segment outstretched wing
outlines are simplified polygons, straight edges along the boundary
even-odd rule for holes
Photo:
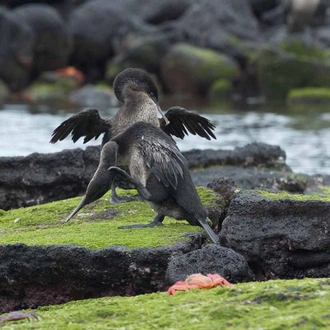
[[[182,179],[184,173],[183,168],[185,165],[186,160],[174,143],[170,140],[167,141],[158,136],[153,136],[152,139],[141,139],[139,142],[142,154],[145,160],[146,165],[156,177],[158,181],[162,182],[166,187],[172,186],[175,190],[178,185],[178,181],[181,176]]]
[[[61,141],[65,138],[71,133],[72,139],[74,143],[80,138],[84,136],[84,143],[88,142],[93,138],[97,139],[101,134],[107,132],[111,127],[110,123],[100,117],[99,113],[97,109],[86,109],[72,116],[63,122],[53,131],[52,136],[50,143],[56,143],[57,141]]]
[[[217,139],[212,131],[213,131],[215,127],[208,119],[196,113],[189,111],[184,108],[177,106],[169,108],[165,114],[170,122],[167,126],[164,119],[159,119],[160,127],[163,131],[169,135],[173,135],[182,139],[190,132],[191,134],[196,135],[196,134],[209,140],[212,138]]]

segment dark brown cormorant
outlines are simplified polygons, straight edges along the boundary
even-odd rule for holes
[[[79,138],[84,137],[84,144],[94,138],[96,139],[103,133],[102,146],[113,137],[122,132],[130,126],[139,121],[148,122],[162,129],[166,133],[183,139],[189,132],[194,135],[196,134],[207,139],[216,138],[212,131],[216,127],[209,120],[197,114],[177,106],[169,108],[164,116],[158,104],[158,90],[152,78],[143,70],[130,68],[123,71],[115,78],[113,86],[116,97],[124,104],[113,118],[104,119],[99,116],[98,110],[94,109],[88,109],[80,112],[72,116],[60,124],[53,132],[50,142],[55,143],[64,139],[71,133],[72,139],[75,143]],[[133,198],[118,197],[113,186],[111,201],[114,203],[130,200]],[[157,116],[158,110],[162,116],[161,120]]]
[[[76,142],[79,138],[84,137],[84,144],[94,138],[96,139],[102,134],[104,134],[102,144],[103,145],[113,137],[122,132],[127,128],[137,122],[141,121],[148,122],[163,129],[167,134],[182,138],[190,132],[192,134],[197,134],[207,139],[216,138],[212,131],[215,127],[209,120],[197,114],[180,107],[171,107],[164,115],[161,110],[158,104],[158,90],[152,78],[143,70],[130,68],[123,71],[115,78],[113,86],[116,97],[124,104],[113,118],[105,119],[101,118],[97,109],[88,109],[80,112],[72,116],[60,124],[53,132],[50,143],[55,143],[64,139],[71,133],[73,142]],[[163,117],[158,119],[157,114],[158,110]]]
[[[148,123],[140,122],[131,126],[122,133],[113,138],[103,146],[99,165],[92,179],[89,184],[81,202],[65,221],[68,221],[84,206],[103,196],[115,182],[127,182],[135,187],[138,191],[158,214],[151,223],[119,227],[120,228],[135,228],[161,226],[165,216],[170,216],[178,220],[186,220],[192,225],[198,225],[203,227],[212,241],[218,244],[220,240],[207,223],[207,213],[201,202],[188,170],[185,159],[172,139],[160,129]],[[128,165],[130,175],[116,166],[124,163]]]

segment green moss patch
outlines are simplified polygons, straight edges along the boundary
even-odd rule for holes
[[[193,233],[203,230],[198,227],[191,226],[185,221],[178,221],[166,216],[163,226],[155,228],[127,229],[118,229],[118,226],[150,222],[156,215],[147,202],[132,202],[115,205],[109,203],[110,194],[108,193],[101,199],[84,207],[70,222],[64,223],[65,219],[80,202],[81,197],[25,208],[18,209],[0,213],[0,239],[2,244],[24,243],[28,245],[72,244],[94,249],[103,248],[112,245],[124,245],[130,248],[141,247],[157,247],[170,245],[186,239],[184,233]],[[215,194],[211,190],[204,188],[197,188],[205,206],[212,205]],[[129,191],[118,190],[119,195],[135,194],[135,191]]]
[[[165,293],[159,293],[149,294],[132,297],[113,297],[71,302],[62,305],[39,308],[36,312],[44,317],[42,321],[30,323],[25,320],[17,322],[5,323],[2,329],[119,329],[223,329],[330,329],[330,279],[305,279],[303,280],[281,280],[238,284],[232,289],[219,287],[209,290],[192,290],[185,292],[179,292],[174,296],[170,296]]]
[[[221,79],[217,79],[211,86],[209,93],[209,97],[210,101],[214,103],[221,102],[224,100],[229,100],[230,96],[231,89],[232,89],[231,83],[229,80]]]
[[[287,192],[283,191],[276,193],[272,193],[268,191],[264,190],[258,191],[258,193],[263,197],[267,199],[274,200],[278,200],[289,199],[299,201],[306,201],[315,200],[319,201],[330,202],[330,193],[326,190],[324,190],[324,193],[307,195],[299,194],[291,194]]]
[[[238,73],[238,68],[236,63],[230,58],[211,49],[205,48],[201,48],[191,45],[182,43],[178,43],[172,47],[172,48],[162,61],[162,69],[164,72],[165,79],[168,79],[168,88],[175,93],[186,91],[188,87],[192,90],[197,90],[202,93],[207,93],[213,82],[220,79],[230,82]],[[189,86],[187,86],[187,81],[189,81]],[[175,83],[173,86],[173,80]]]
[[[328,106],[330,103],[330,88],[312,87],[308,87],[306,88],[294,89],[289,92],[287,99],[287,104],[289,105],[289,109],[295,111],[301,112],[305,110],[306,111],[311,111],[311,105],[318,106],[318,111],[319,110],[323,110],[328,111]],[[313,112],[315,109],[313,106]]]
[[[43,81],[43,78],[31,85],[26,91],[32,101],[37,102],[42,102],[46,101],[51,102],[64,102],[68,103],[67,99],[70,92],[79,88],[79,83],[71,77],[56,77],[54,74],[53,81]]]
[[[330,86],[330,66],[326,58],[327,54],[322,57],[317,51],[314,57],[312,56],[313,52],[308,53],[308,56],[298,55],[296,51],[291,50],[296,47],[291,45],[291,49],[289,46],[283,47],[285,51],[280,51],[266,47],[259,52],[256,60],[256,64],[262,86],[266,95],[270,100],[284,103],[290,90],[298,88],[313,87],[326,87]],[[305,54],[303,51],[299,54]]]

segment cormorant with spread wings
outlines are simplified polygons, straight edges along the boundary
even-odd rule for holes
[[[135,228],[161,226],[165,216],[170,216],[178,220],[186,220],[192,225],[202,226],[214,244],[219,243],[219,239],[207,222],[207,213],[202,204],[192,180],[186,164],[186,160],[177,147],[174,141],[160,129],[148,123],[140,122],[131,126],[122,133],[113,138],[103,146],[99,165],[92,179],[89,184],[81,202],[65,221],[68,221],[84,206],[100,198],[118,181],[123,181],[135,187],[138,191],[157,213],[153,221],[147,224],[142,224],[123,226],[118,228]],[[123,162],[128,163],[129,175],[119,167]]]

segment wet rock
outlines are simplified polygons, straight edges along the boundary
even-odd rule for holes
[[[139,38],[135,37],[129,41],[129,47],[124,51],[107,62],[105,78],[108,83],[112,85],[115,78],[119,73],[125,69],[134,67],[143,69],[148,72],[157,76],[155,80],[160,79],[160,70],[161,60],[169,50],[171,45],[171,39],[165,34],[160,32],[159,35],[151,37],[141,37]],[[163,87],[159,85],[159,90],[163,90]]]
[[[0,208],[7,210],[7,209],[33,205],[76,196],[85,192],[87,185],[96,169],[99,159],[99,147],[89,147],[84,151],[80,149],[68,150],[61,152],[50,154],[42,154],[34,153],[26,157],[4,157],[0,159],[1,184],[0,187]]]
[[[7,210],[7,209],[38,204],[73,197],[84,193],[88,183],[92,177],[97,167],[99,160],[99,147],[87,147],[85,151],[79,149],[67,150],[52,154],[41,154],[35,153],[25,157],[4,157],[0,158],[0,208]],[[245,165],[254,165],[263,162],[269,164],[275,164],[278,157],[282,157],[286,154],[278,147],[261,144],[258,150],[258,144],[253,144],[243,148],[238,148],[233,151],[219,150],[197,150],[183,153],[187,159],[189,167],[204,167],[216,165],[233,164],[238,166]]]
[[[222,52],[240,61],[247,58],[244,43],[247,42],[258,42],[260,39],[260,32],[257,20],[253,14],[248,0],[226,0],[222,1],[220,6],[218,1],[212,0],[207,0],[190,7],[182,17],[177,20],[177,28],[182,40],[200,47],[205,47],[214,49]]]
[[[195,149],[183,153],[187,160],[189,168],[208,167],[215,165],[224,165],[247,166],[261,166],[282,169],[288,168],[284,163],[286,156],[285,152],[278,146],[274,146],[263,143],[258,143],[254,142],[243,147],[238,147],[233,150],[221,150],[221,152],[216,152],[212,149],[196,150]]]
[[[268,189],[274,191],[279,191],[283,190],[292,193],[304,194],[321,193],[323,188],[330,185],[330,175],[315,175],[297,174],[290,171],[280,171],[272,169],[263,169],[251,167],[244,168],[237,166],[214,166],[200,170],[194,170],[190,172],[193,179],[194,184],[198,186],[206,186],[214,180],[225,178],[233,179],[239,189]]]
[[[119,295],[132,295],[165,290],[165,275],[170,257],[191,251],[194,245],[179,243],[168,247],[129,249],[122,246],[113,246],[95,251],[81,247],[66,245],[40,246],[27,246],[23,244],[5,245],[0,245],[1,266],[0,271],[0,313],[27,308],[35,308],[39,306],[58,304],[73,300]]]
[[[253,13],[259,18],[266,12],[271,10],[277,7],[279,1],[277,0],[249,0],[250,3],[252,8]]]
[[[231,200],[235,195],[238,189],[233,179],[228,177],[219,177],[212,180],[212,181],[207,184],[207,187],[211,189],[215,192],[223,197],[226,204],[227,205],[229,205]]]
[[[16,92],[21,90],[29,84],[29,78],[34,58],[34,53],[33,51],[35,39],[34,31],[26,22],[22,22],[17,14],[2,7],[0,7],[0,21],[1,25],[0,42],[1,47],[0,60],[0,77],[8,86],[10,90]]]
[[[69,31],[73,36],[75,48],[72,57],[72,61],[77,68],[83,71],[86,76],[87,82],[93,83],[104,78],[106,64],[107,60],[127,49],[128,36],[138,36],[152,29],[145,24],[133,11],[134,2],[129,0],[125,1],[116,1],[98,0],[88,2],[75,10],[70,17],[69,22]]]
[[[24,23],[32,29],[34,36],[33,54],[34,58],[30,79],[35,79],[38,75],[44,71],[49,71],[66,66],[72,49],[72,40],[64,21],[57,11],[52,7],[45,4],[28,4],[17,7],[11,11]]]
[[[80,88],[80,83],[75,79],[71,77],[60,76],[53,72],[44,72],[41,76],[24,91],[24,93],[32,104],[46,104],[50,106],[65,107],[75,105],[71,101],[69,97],[70,93]]]
[[[197,94],[204,96],[208,93],[212,83],[219,79],[225,80],[229,82],[232,81],[239,71],[236,63],[232,59],[225,55],[216,52],[210,49],[195,47],[194,46],[182,43],[173,46],[161,61],[161,77],[166,89],[171,93],[177,93],[193,95]]]
[[[105,85],[92,85],[88,84],[77,90],[71,93],[69,98],[70,102],[76,105],[83,107],[97,108],[101,110],[106,109],[113,107],[116,107],[120,104],[114,94],[113,90],[109,87]]]
[[[217,273],[224,277],[229,281],[233,283],[249,281],[254,279],[254,276],[243,256],[228,248],[213,244],[209,244],[203,248],[181,255],[172,257],[169,263],[166,275],[168,283],[171,285],[180,280],[185,280],[188,275],[199,273],[205,275],[209,273],[213,274]]]
[[[291,108],[292,105],[294,109],[298,109],[294,106],[304,105],[308,106],[309,110],[311,105],[315,106],[316,105],[326,105],[330,103],[330,88],[322,87],[311,87],[307,88],[295,89],[289,91],[287,102]]]
[[[224,79],[219,79],[215,81],[214,81],[211,86],[209,90],[209,94],[208,97],[211,103],[214,104],[223,103],[225,99],[226,100],[229,100],[231,96],[232,89],[232,85],[231,81]]]
[[[330,226],[330,203],[325,201],[309,199],[297,200],[289,198],[279,199],[274,194],[272,198],[262,197],[260,193],[243,191],[232,200],[226,218],[223,223],[220,238],[222,245],[230,248],[245,256],[258,279],[283,278],[324,277],[330,277],[330,258],[328,253],[330,246],[329,234]]]
[[[256,62],[259,74],[261,85],[266,96],[270,100],[280,101],[284,102],[290,90],[296,88],[329,86],[330,82],[330,67],[325,60],[326,56],[323,51],[315,47],[306,47],[302,45],[300,41],[289,42],[282,45],[284,51],[264,48],[259,54]]]

